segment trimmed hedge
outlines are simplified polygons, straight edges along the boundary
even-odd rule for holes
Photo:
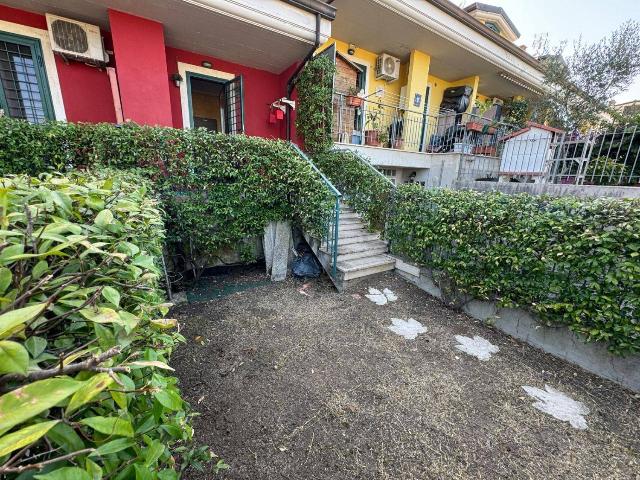
[[[356,211],[361,214],[371,230],[383,231],[394,188],[392,184],[363,162],[367,161],[348,151],[333,151],[322,154],[318,154],[313,157],[314,163],[331,181],[343,195],[348,204]]]
[[[35,471],[38,479],[144,478],[164,480],[179,478],[175,455],[179,453],[196,465],[210,458],[206,448],[191,450],[192,432],[187,411],[166,361],[183,336],[171,330],[177,322],[162,317],[169,311],[159,286],[158,258],[161,254],[164,232],[161,214],[156,201],[147,196],[146,182],[127,174],[128,182],[119,177],[102,179],[87,175],[0,178],[0,390],[0,477],[5,478],[24,478]]]
[[[429,190],[413,185],[398,187],[387,234],[395,253],[402,254],[451,281],[456,288],[477,298],[498,300],[504,306],[527,308],[549,323],[562,324],[585,336],[586,341],[606,341],[611,352],[621,354],[640,352],[640,200],[554,198],[467,191]]]
[[[6,173],[27,173],[33,175],[46,171],[113,168],[137,172],[152,180],[153,188],[160,193],[166,215],[167,239],[179,257],[192,265],[210,259],[222,247],[235,247],[246,238],[262,234],[264,226],[271,221],[288,220],[308,231],[321,232],[332,205],[332,198],[319,176],[286,142],[243,136],[233,136],[211,133],[203,129],[188,130],[154,127],[142,127],[128,123],[123,125],[55,123],[35,124],[4,118],[0,121],[0,171]]]

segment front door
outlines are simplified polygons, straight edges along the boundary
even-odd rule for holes
[[[187,72],[187,93],[189,102],[190,124],[191,128],[204,128],[218,133],[237,134],[244,133],[244,113],[242,76],[236,77],[231,80],[224,80],[196,73]]]

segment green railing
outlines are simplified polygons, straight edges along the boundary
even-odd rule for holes
[[[385,180],[394,190],[397,186],[386,176],[375,167],[368,159],[363,156],[356,150],[349,150],[353,155],[370,169],[376,174]],[[333,151],[338,151],[337,149]]]
[[[330,254],[331,260],[331,277],[335,280],[337,276],[337,257],[339,230],[340,210],[340,203],[342,198],[342,194],[338,190],[320,170],[316,166],[308,156],[295,144],[291,142],[292,148],[304,159],[308,162],[313,169],[321,178],[329,191],[335,199],[333,211],[327,220],[323,237],[321,240],[321,247]]]

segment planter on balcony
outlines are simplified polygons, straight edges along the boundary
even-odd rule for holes
[[[375,130],[365,130],[365,144],[369,146],[380,146],[379,131]]]
[[[490,156],[494,157],[497,156],[497,149],[495,146],[485,145],[480,145],[482,146],[477,146],[473,147],[472,154]]]
[[[397,138],[393,140],[392,144],[392,148],[394,149],[398,149],[400,150],[404,148],[404,140],[401,138]]]
[[[469,131],[480,132],[478,133],[495,134],[497,130],[493,127],[487,127],[486,125],[479,122],[471,121],[473,122],[467,122],[466,125],[466,129]]]
[[[347,105],[350,107],[361,107],[363,100],[361,97],[349,95],[348,97],[347,95]]]

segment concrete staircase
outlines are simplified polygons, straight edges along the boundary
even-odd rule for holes
[[[344,290],[350,281],[395,269],[395,259],[387,255],[388,251],[388,242],[381,239],[379,233],[368,231],[360,215],[343,203],[340,214],[337,265],[337,277],[334,281],[339,290]],[[324,257],[330,260],[330,253],[323,248],[318,252]]]

